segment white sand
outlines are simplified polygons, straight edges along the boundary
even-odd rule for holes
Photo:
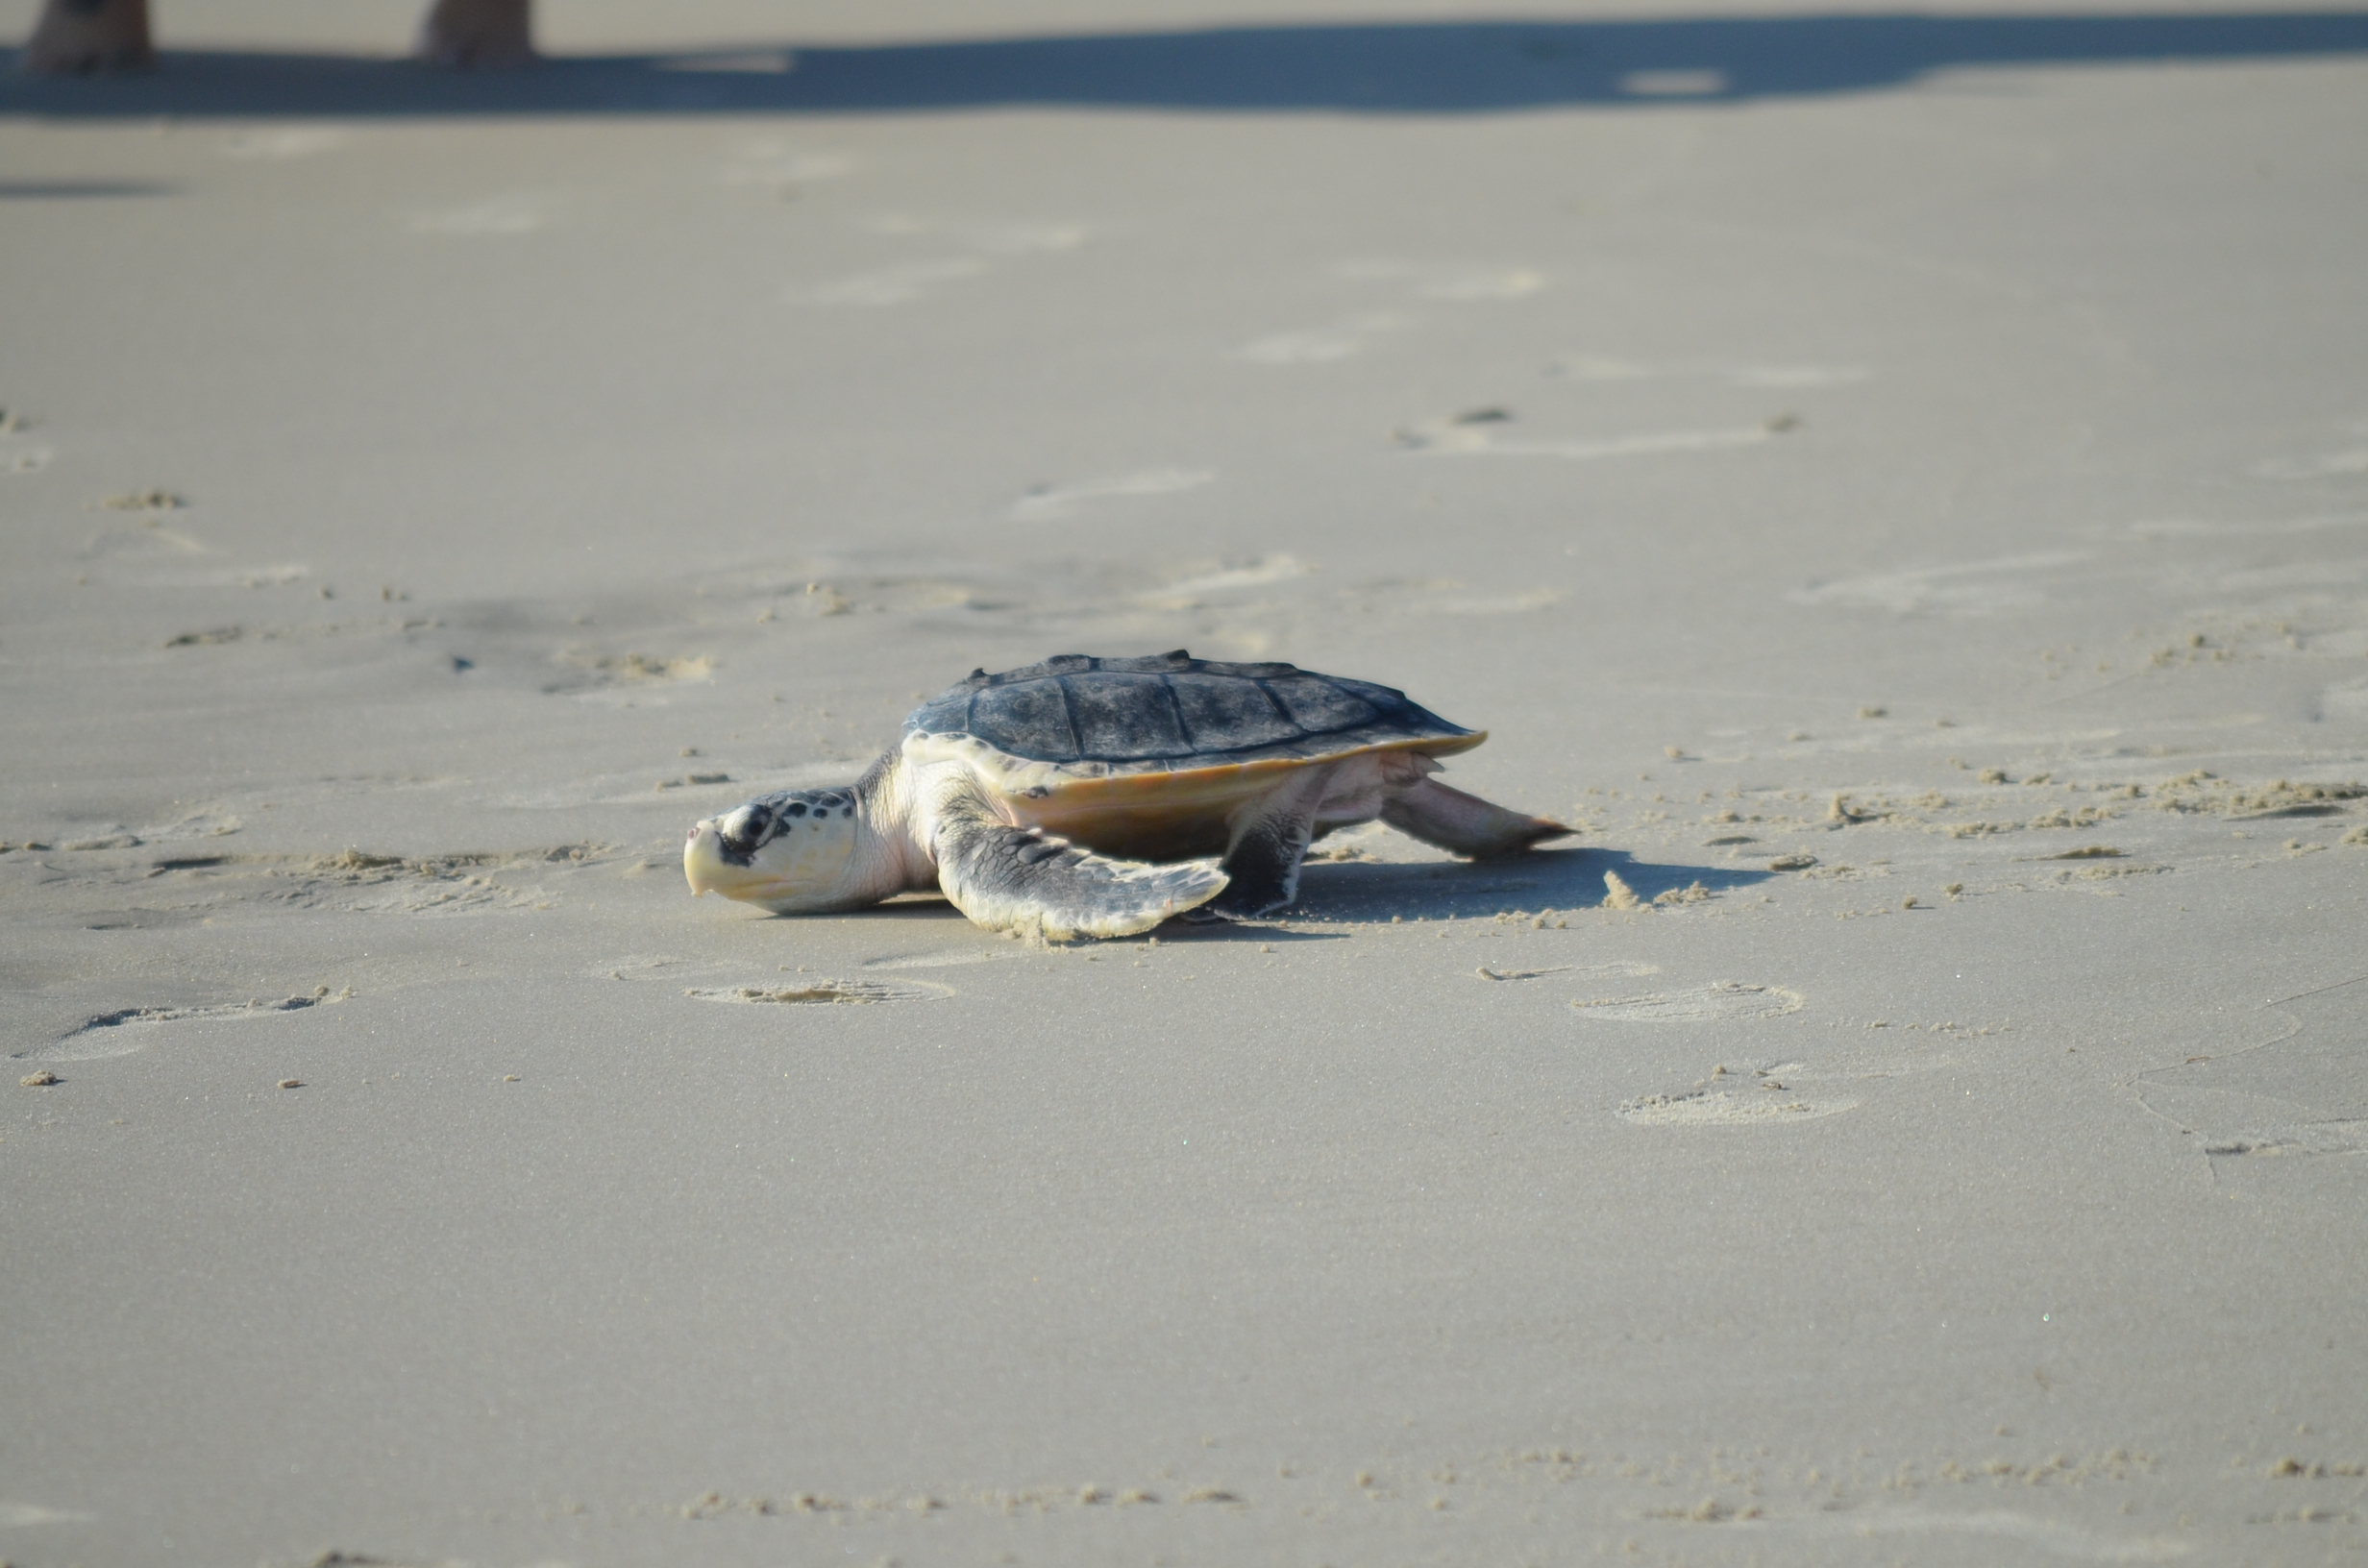
[[[542,30],[555,57],[680,54],[453,84],[390,67],[412,8],[162,2],[163,71],[147,82],[1,85],[0,510],[0,1556],[15,1564],[395,1564],[1203,1563],[1754,1562],[2320,1561],[2368,1551],[2367,800],[2321,788],[2368,776],[2368,17],[2271,34],[2142,18],[2011,28],[1759,14],[1751,29],[1519,24],[1416,35],[1465,8],[1299,3],[1300,36],[1181,37],[1279,12],[1171,5],[557,6]],[[934,901],[794,922],[687,895],[675,859],[686,822],[765,787],[851,777],[913,702],[975,666],[1181,646],[1381,679],[1495,737],[1453,781],[1586,825],[1578,849],[1466,869],[1378,830],[1309,872],[1303,909],[1268,926],[1046,954],[983,935]]]

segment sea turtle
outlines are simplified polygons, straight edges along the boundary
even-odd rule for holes
[[[1505,854],[1573,831],[1555,821],[1513,812],[1433,781],[1437,757],[1476,747],[1487,735],[1447,723],[1386,686],[1302,671],[1289,664],[1204,662],[1179,650],[1152,657],[1104,658],[1070,654],[994,675],[981,669],[908,716],[901,740],[851,786],[786,791],[762,796],[691,828],[683,856],[689,886],[786,913],[854,910],[909,891],[936,888],[976,924],[1060,939],[1134,935],[1182,913],[1255,918],[1294,899],[1302,857],[1313,838],[1377,817],[1414,837],[1468,857]]]

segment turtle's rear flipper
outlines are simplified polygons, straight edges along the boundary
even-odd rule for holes
[[[1466,857],[1484,858],[1516,852],[1543,841],[1571,835],[1575,830],[1552,821],[1517,813],[1426,778],[1391,794],[1380,812],[1383,821],[1415,838]]]
[[[1014,930],[1053,941],[1135,935],[1210,900],[1226,887],[1226,875],[1208,861],[1155,866],[1100,856],[1036,829],[1009,826],[974,797],[966,796],[941,808],[933,840],[940,884],[950,900],[975,923],[990,929]]]

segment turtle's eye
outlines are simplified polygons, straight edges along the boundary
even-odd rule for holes
[[[725,819],[718,826],[719,837],[727,850],[744,857],[752,853],[765,837],[773,820],[771,811],[761,804],[752,803],[740,807]]]

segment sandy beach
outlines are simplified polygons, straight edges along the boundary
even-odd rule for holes
[[[445,75],[403,61],[412,5],[160,0],[155,73],[0,86],[0,1559],[18,1568],[864,1564],[2320,1563],[2368,1552],[2368,11],[1402,4],[553,3],[532,72]],[[937,898],[801,919],[688,894],[684,828],[764,790],[851,781],[918,702],[976,668],[1178,648],[1378,680],[1491,737],[1447,780],[1582,832],[1519,860],[1466,865],[1377,825],[1324,840],[1283,917],[1048,949],[980,931]]]

